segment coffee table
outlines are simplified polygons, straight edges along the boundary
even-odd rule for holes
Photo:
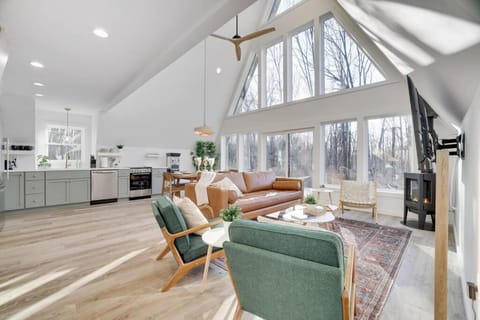
[[[330,230],[329,224],[335,220],[335,216],[331,212],[327,211],[319,215],[307,213],[304,213],[304,217],[300,218],[302,214],[302,209],[290,209],[279,211],[274,213],[268,214],[262,217],[261,216],[257,218],[258,221],[267,222],[274,222],[276,221],[294,223],[299,224],[304,226],[313,224],[317,223],[323,225],[324,229]]]
[[[229,240],[228,234],[225,233],[225,228],[221,227],[213,228],[209,230],[202,234],[202,240],[208,245],[203,277],[201,285],[201,293],[205,290],[208,274],[209,266],[211,259],[213,247],[218,247],[223,248],[223,242]]]

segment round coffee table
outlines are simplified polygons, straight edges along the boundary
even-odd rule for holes
[[[311,215],[307,218],[303,219],[299,219],[295,217],[292,213],[293,211],[284,214],[282,218],[283,220],[288,221],[288,220],[293,221],[299,222],[305,224],[312,223],[316,223],[323,224],[325,230],[330,230],[329,225],[327,225],[335,220],[335,216],[330,212],[325,212],[324,214],[320,215]]]
[[[217,228],[212,228],[204,233],[202,235],[202,239],[208,246],[206,259],[201,287],[202,292],[205,290],[208,273],[209,266],[212,254],[213,247],[223,248],[223,242],[229,240],[228,235],[223,227],[219,227]]]

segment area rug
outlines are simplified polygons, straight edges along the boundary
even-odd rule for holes
[[[356,247],[357,255],[356,276],[357,304],[357,313],[356,320],[378,319],[394,281],[404,254],[409,242],[411,235],[411,230],[402,229],[364,222],[340,218],[337,218],[332,224],[332,230],[340,235],[344,241],[346,252],[348,246],[352,245]],[[223,258],[219,258],[211,262],[215,265],[226,270],[225,263]]]

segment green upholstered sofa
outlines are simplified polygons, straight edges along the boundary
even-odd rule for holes
[[[334,232],[303,229],[287,226],[263,223],[247,220],[235,220],[229,228],[230,241],[224,242],[224,249],[231,278],[238,301],[235,318],[240,318],[243,310],[247,311],[266,319],[321,319],[328,320],[353,319],[355,311],[354,256],[353,246],[349,251],[348,257],[344,257],[344,250],[341,238]]]

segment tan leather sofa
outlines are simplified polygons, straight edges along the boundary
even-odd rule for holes
[[[304,188],[302,179],[277,177],[274,172],[230,172],[226,173],[217,173],[214,183],[228,177],[240,190],[244,195],[238,198],[234,191],[222,189],[212,186],[207,187],[207,192],[209,201],[209,205],[213,210],[213,216],[207,218],[212,218],[218,216],[220,210],[227,207],[231,204],[236,204],[241,208],[245,219],[253,219],[260,215],[264,215],[291,207],[303,201]],[[189,198],[196,203],[195,182],[185,186],[185,196]]]

